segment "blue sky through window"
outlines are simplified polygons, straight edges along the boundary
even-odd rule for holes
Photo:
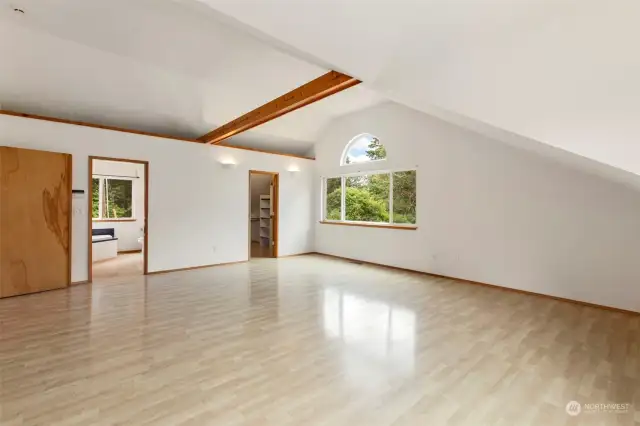
[[[348,163],[360,163],[370,161],[372,161],[367,157],[366,152],[370,143],[374,138],[372,135],[367,134],[363,134],[358,136],[350,142],[344,161],[344,163],[347,163],[346,159],[349,159]]]

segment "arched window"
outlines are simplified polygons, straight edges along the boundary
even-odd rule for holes
[[[363,163],[371,161],[384,160],[387,158],[386,150],[377,137],[367,133],[363,133],[353,138],[346,146],[341,159],[341,165],[345,165],[357,163]]]
[[[417,182],[415,169],[390,169],[386,161],[387,157],[386,149],[377,137],[367,133],[356,135],[347,145],[342,153],[341,166],[381,161],[379,169],[375,163],[368,167],[344,167],[339,175],[327,176],[322,178],[323,223],[351,224],[355,226],[370,226],[388,228],[416,229]]]

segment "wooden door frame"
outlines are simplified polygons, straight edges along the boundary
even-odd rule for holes
[[[248,228],[249,232],[248,241],[248,260],[251,260],[251,174],[258,174],[271,175],[274,187],[273,194],[274,200],[272,200],[274,213],[273,228],[273,239],[274,243],[272,247],[272,258],[278,258],[279,234],[279,172],[272,172],[256,170],[249,170],[248,177],[248,197],[249,201],[248,210]]]
[[[92,226],[93,222],[92,213],[93,165],[94,160],[97,160],[143,164],[145,168],[144,185],[144,235],[143,258],[143,274],[148,276],[148,260],[149,246],[148,241],[149,227],[148,223],[149,207],[149,161],[128,159],[94,156],[88,156],[88,192],[87,196],[88,214],[88,280],[90,284],[93,280],[92,243]]]
[[[73,262],[72,242],[73,238],[72,229],[73,221],[72,223],[73,215],[73,154],[65,154],[68,156],[67,159],[68,164],[67,164],[69,173],[68,180],[68,192],[69,196],[68,211],[69,212],[68,216],[68,282],[67,287],[70,287],[72,284],[72,268]]]

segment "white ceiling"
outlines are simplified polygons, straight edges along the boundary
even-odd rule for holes
[[[350,0],[198,0],[226,16],[227,20],[267,40],[275,40],[299,56],[358,77],[369,87],[392,99],[428,113],[460,117],[459,123],[475,128],[490,127],[566,150],[640,175],[640,57],[637,53],[637,44],[640,39],[640,3],[636,0]]]
[[[7,109],[194,138],[334,68],[362,79],[365,83],[230,139],[231,143],[306,154],[321,131],[335,117],[391,99],[475,130],[491,129],[491,136],[504,135],[507,142],[541,142],[640,175],[640,55],[635,54],[640,33],[640,1],[629,0],[327,0],[0,0],[0,105]],[[23,8],[27,14],[13,13],[12,6]]]
[[[221,20],[219,14],[195,1],[157,0],[0,0],[0,105],[6,109],[185,137],[197,137],[325,73],[328,69],[297,58]],[[360,85],[232,139],[232,143],[301,154],[309,152],[319,131],[334,117],[382,102],[383,98]],[[24,9],[25,15],[14,12],[13,7]]]

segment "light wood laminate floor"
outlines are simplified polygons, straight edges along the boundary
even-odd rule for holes
[[[364,265],[314,255],[278,259],[257,259],[252,262],[145,277],[116,278],[63,290],[0,300],[0,425],[350,425],[492,425],[640,425],[640,320],[635,316],[448,280]],[[564,408],[570,402],[632,404],[627,413],[584,412],[570,417]]]
[[[126,277],[138,275],[143,275],[143,269],[144,259],[142,253],[123,253],[114,258],[109,259],[93,263],[92,267],[93,271],[93,279],[97,280],[116,277]]]
[[[250,250],[251,258],[268,258],[272,257],[272,251],[270,247],[262,245],[260,243],[251,241]]]

